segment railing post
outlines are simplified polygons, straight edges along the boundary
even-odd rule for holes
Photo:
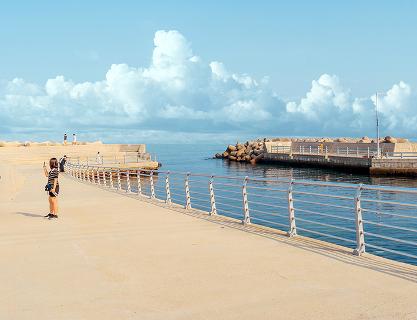
[[[101,184],[100,173],[100,168],[98,168],[96,169],[97,179],[97,183],[100,187]]]
[[[346,150],[346,154],[348,157],[349,153],[349,148],[347,145]]]
[[[310,144],[309,149],[309,154],[313,153],[312,152],[312,146]]]
[[[337,147],[337,153],[339,156],[339,147]]]
[[[359,147],[357,147],[357,152],[356,153],[358,158],[359,156]]]
[[[129,193],[131,192],[130,175],[130,171],[128,169],[126,172],[126,192]]]
[[[186,174],[185,183],[185,188],[186,202],[185,209],[190,209],[191,207],[191,200],[189,184],[189,179],[190,173],[188,173]]]
[[[248,225],[251,224],[249,208],[248,202],[247,187],[248,178],[247,175],[244,179],[242,188],[243,204],[243,208],[244,218],[242,222],[244,225]]]
[[[142,195],[141,182],[140,170],[137,170],[137,186],[138,192],[137,190],[138,195]]]
[[[213,184],[214,180],[214,176],[212,175],[209,181],[209,188],[210,198],[211,210],[210,215],[216,215],[217,213],[216,205],[215,200],[214,188]]]
[[[167,204],[171,204],[171,196],[170,189],[169,174],[170,172],[168,171],[166,175],[165,181],[166,197],[166,202]]]
[[[121,190],[121,182],[120,169],[117,169],[117,190]]]
[[[327,158],[328,154],[328,147],[326,144],[325,149],[325,155]]]
[[[302,152],[302,146],[300,145],[299,149],[300,147],[300,155]]]
[[[367,157],[370,158],[370,149],[368,146],[367,151]]]
[[[154,182],[153,175],[154,171],[152,169],[150,172],[150,184],[151,198],[154,199],[155,197],[155,193]]]
[[[105,186],[107,186],[106,175],[106,170],[107,169],[103,168],[102,173],[102,177],[104,185]]]
[[[113,189],[114,189],[113,176],[113,171],[114,170],[110,169],[109,174],[109,178],[110,188]]]
[[[361,203],[361,199],[360,199],[363,186],[363,184],[359,184],[356,195],[355,196],[355,213],[356,235],[356,242],[357,246],[355,250],[354,248],[353,254],[356,255],[360,256],[361,254],[365,252],[365,247],[364,230],[362,214]]]
[[[296,236],[297,234],[295,217],[295,213],[293,197],[293,187],[294,183],[292,178],[289,183],[288,194],[288,211],[289,227],[288,236],[291,237]]]

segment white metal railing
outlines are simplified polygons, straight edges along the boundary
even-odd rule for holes
[[[377,156],[377,150],[373,148],[368,147],[364,148],[357,147],[348,147],[350,146],[342,147],[336,147],[330,148],[327,146],[308,145],[310,146],[299,146],[297,152],[292,153],[298,153],[303,155],[308,154],[324,155],[325,156],[330,155],[345,156],[349,157],[372,158]]]
[[[367,251],[403,262],[417,264],[417,189],[341,183],[308,181],[278,178],[272,179],[211,175],[164,171],[132,170],[110,167],[93,166],[67,162],[65,169],[68,175],[80,180],[125,193],[130,193],[164,201],[168,204],[178,204],[187,209],[194,208],[205,211],[212,215],[219,214],[238,219],[245,224],[255,223],[287,231],[290,237],[300,234],[350,247],[357,256]]]
[[[377,149],[368,147],[364,148],[357,146],[334,147],[330,148],[324,145],[303,145],[296,148],[293,148],[289,146],[271,146],[271,153],[279,153],[309,155],[321,155],[325,156],[332,155],[352,157],[368,158],[372,158],[377,157]],[[383,158],[397,158],[401,159],[412,158],[417,158],[417,152],[389,152],[381,150],[379,155]]]
[[[95,156],[67,157],[69,162],[86,165],[107,165],[118,164],[137,163],[149,161],[157,161],[157,155],[149,153],[127,152],[122,153],[109,155],[107,154],[100,154]]]
[[[291,151],[291,146],[271,146],[271,153],[290,153]]]
[[[383,157],[390,158],[398,158],[402,159],[407,158],[417,158],[417,152],[383,152],[382,155]]]

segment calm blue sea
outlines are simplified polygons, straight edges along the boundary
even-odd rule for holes
[[[225,151],[225,144],[154,144],[147,146],[149,152],[157,155],[158,161],[162,163],[162,170],[234,176],[246,176],[272,179],[277,178],[292,178],[298,180],[355,183],[362,183],[370,185],[378,185],[417,188],[417,180],[413,178],[373,177],[368,175],[323,169],[292,167],[280,165],[271,165],[238,163],[220,159],[212,159],[215,153]],[[410,194],[400,194],[388,192],[367,191],[362,193],[362,206],[364,210],[366,251],[392,259],[417,265],[417,259],[406,255],[417,255],[416,234],[413,230],[417,228],[417,196]],[[294,200],[298,233],[307,236],[354,248],[355,244],[354,204],[353,199],[356,191],[335,188],[295,185]],[[287,215],[287,194],[273,191],[286,189],[288,185],[273,184],[261,186],[271,188],[268,192],[258,188],[257,184],[248,185],[249,195],[249,208],[253,222],[287,231],[288,220]],[[217,209],[222,214],[237,218],[242,218],[241,181],[236,182],[237,186],[223,186],[219,182],[215,187]],[[192,178],[191,191],[193,207],[208,211],[210,207],[206,178]],[[172,198],[179,203],[185,204],[183,181],[179,175],[177,180],[172,175]],[[165,198],[164,181],[161,176],[156,184],[157,197]],[[334,199],[320,196],[319,194],[331,194],[349,198],[347,199]],[[406,202],[416,207],[404,207],[395,204],[399,202]],[[370,202],[365,199],[373,199],[381,202]],[[392,240],[391,238],[400,239],[401,243]],[[325,225],[326,223],[337,227],[330,227]],[[397,251],[406,254],[396,254]]]

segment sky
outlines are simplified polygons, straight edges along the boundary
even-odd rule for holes
[[[417,78],[417,3],[413,1],[215,1],[206,2],[186,1],[74,1],[67,3],[52,1],[5,1],[0,4],[0,139],[39,140],[59,140],[65,131],[78,133],[85,139],[109,142],[136,142],[144,140],[155,142],[188,142],[225,141],[266,136],[375,136],[375,91],[379,92],[379,108],[381,119],[381,134],[416,138]]]

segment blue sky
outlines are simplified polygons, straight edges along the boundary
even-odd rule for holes
[[[180,141],[189,132],[200,134],[203,140],[212,133],[211,128],[224,139],[237,135],[351,135],[372,134],[372,127],[365,124],[371,119],[372,95],[376,90],[386,93],[387,100],[382,99],[382,114],[387,132],[413,137],[411,117],[414,113],[417,82],[417,4],[413,1],[255,1],[213,1],[207,2],[183,1],[73,1],[66,3],[52,1],[3,1],[0,8],[0,107],[3,113],[0,126],[0,135],[19,138],[23,135],[48,137],[48,120],[28,127],[24,120],[29,119],[31,112],[39,112],[40,104],[59,109],[70,117],[74,108],[93,117],[96,112],[102,114],[102,122],[89,134],[91,138],[99,137],[108,130],[100,104],[107,103],[106,111],[116,109],[120,122],[126,117],[131,136],[157,136],[163,139],[170,132],[176,132]],[[46,88],[47,81],[63,75],[66,89],[84,82],[92,84],[104,81],[111,66],[124,64],[138,70],[152,68],[155,33],[159,30],[177,30],[192,51],[183,61],[197,55],[201,61],[190,67],[193,71],[198,63],[200,73],[191,71],[179,76],[186,83],[200,82],[203,87],[193,87],[194,93],[168,89],[162,84],[163,101],[148,98],[156,91],[154,85],[145,90],[143,82],[125,83],[131,90],[128,98],[118,90],[119,103],[114,103],[115,97],[93,89],[95,96],[65,95],[62,91],[52,99]],[[216,75],[217,83],[209,82],[215,72],[203,75],[213,61],[222,63],[228,74]],[[143,117],[147,121],[139,119],[139,112],[150,112],[142,107],[146,100],[147,108],[158,109],[164,116],[169,109],[173,117]],[[258,115],[259,125],[252,125],[246,133],[238,129],[249,120],[240,116],[246,112]],[[84,130],[90,124],[77,121],[64,121],[59,125],[74,130]],[[214,119],[220,114],[229,115],[228,124],[239,118],[230,130],[219,130],[225,126]],[[125,125],[111,125],[116,135],[126,136]],[[184,113],[199,124],[194,127],[187,121],[173,116]],[[274,117],[280,118],[280,131],[272,123],[264,124]],[[405,111],[405,117],[392,119],[391,112]],[[251,87],[241,79],[248,75],[256,84]],[[318,111],[340,116],[333,119],[318,115]],[[180,39],[171,33],[171,38],[163,37],[167,43]],[[126,80],[129,72],[119,69],[119,76]],[[174,63],[179,71],[184,65],[174,58]],[[337,128],[347,121],[349,128],[344,131]],[[23,109],[26,118],[16,121],[16,115],[21,114]],[[11,84],[13,79],[19,79],[25,83]],[[340,122],[336,126],[326,122],[331,120]],[[172,119],[176,119],[176,126],[171,128]],[[135,93],[143,90],[147,91],[139,96]],[[228,84],[219,89],[219,83]],[[303,121],[303,125],[297,127],[297,122]],[[151,78],[161,84],[161,79]],[[316,130],[317,125],[324,129]]]

